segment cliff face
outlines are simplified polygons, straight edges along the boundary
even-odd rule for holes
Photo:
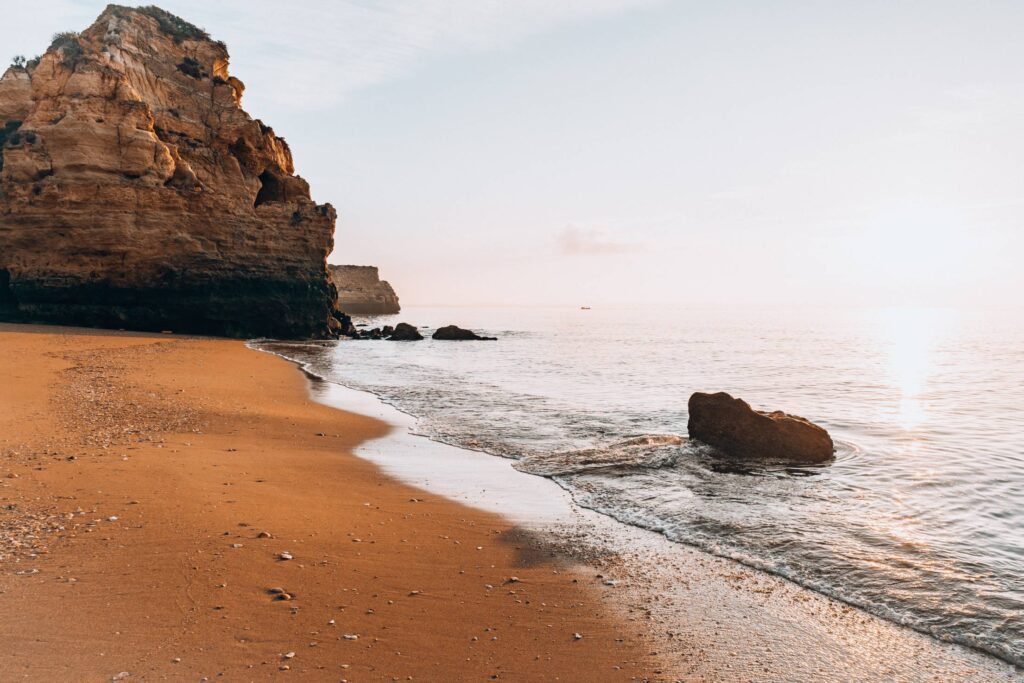
[[[304,337],[329,335],[337,328],[335,291],[325,267],[333,244],[334,208],[311,201],[307,183],[296,175],[287,143],[240,108],[243,84],[229,74],[227,49],[194,26],[156,8],[135,9],[110,5],[84,33],[59,36],[39,61],[8,69],[0,81],[0,319],[244,336]]]
[[[400,312],[399,299],[388,282],[379,280],[378,268],[373,266],[337,265],[328,265],[331,275],[338,292],[338,308],[348,314],[393,314]]]

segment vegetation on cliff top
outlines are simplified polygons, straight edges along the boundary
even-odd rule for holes
[[[60,51],[63,64],[69,68],[73,67],[84,54],[83,48],[80,42],[80,34],[76,32],[60,32],[54,34],[49,50]]]
[[[175,41],[179,43],[186,39],[205,40],[210,38],[209,34],[203,29],[173,14],[154,5],[136,8],[137,11],[156,20],[162,31],[170,35]]]

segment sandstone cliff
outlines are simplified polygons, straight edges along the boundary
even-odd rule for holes
[[[338,308],[348,314],[397,314],[400,310],[398,297],[389,283],[379,279],[378,267],[372,266],[338,265],[328,265],[331,275],[338,292]]]
[[[131,8],[110,5],[83,34],[59,34],[42,58],[8,69],[0,81],[0,319],[244,336],[306,337],[330,335],[338,326],[335,291],[326,270],[326,257],[332,248],[335,210],[311,201],[307,183],[295,174],[290,149],[270,128],[241,110],[242,82],[228,74],[228,50],[202,30],[155,7]]]

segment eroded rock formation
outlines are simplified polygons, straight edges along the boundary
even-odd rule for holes
[[[406,323],[398,323],[388,338],[391,341],[415,341],[422,340],[423,337],[416,327]]]
[[[826,462],[833,458],[834,444],[827,431],[804,418],[787,414],[781,411],[767,412],[755,411],[743,400],[722,392],[712,394],[696,392],[689,398],[688,407],[689,415],[688,430],[691,437],[713,446],[729,455],[740,458],[809,464]]]
[[[326,257],[333,247],[334,208],[312,202],[307,183],[295,174],[289,147],[273,130],[241,109],[243,84],[228,73],[228,50],[198,28],[157,8],[130,8],[110,5],[83,34],[60,34],[42,57],[8,69],[0,81],[0,123],[3,140],[0,174],[0,319],[244,336],[304,337],[328,335],[338,328],[336,294],[326,269]]]
[[[474,340],[493,341],[497,338],[477,335],[474,331],[462,328],[455,325],[448,325],[437,329],[432,335],[432,339],[439,340],[450,340],[459,341]]]
[[[347,314],[394,314],[400,312],[399,300],[391,285],[386,281],[380,280],[377,266],[330,265],[329,268],[335,285],[338,291],[338,307]]]

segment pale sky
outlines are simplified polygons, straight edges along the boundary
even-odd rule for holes
[[[405,304],[780,304],[1019,306],[1024,284],[1024,44],[1024,2],[677,2],[653,0],[308,0],[166,0],[159,5],[199,25],[229,45],[232,73],[247,84],[243,106],[287,139],[317,201],[335,204],[339,217],[333,263],[378,264]],[[41,54],[55,31],[85,29],[106,5],[92,0],[2,1],[4,45],[11,54]]]

